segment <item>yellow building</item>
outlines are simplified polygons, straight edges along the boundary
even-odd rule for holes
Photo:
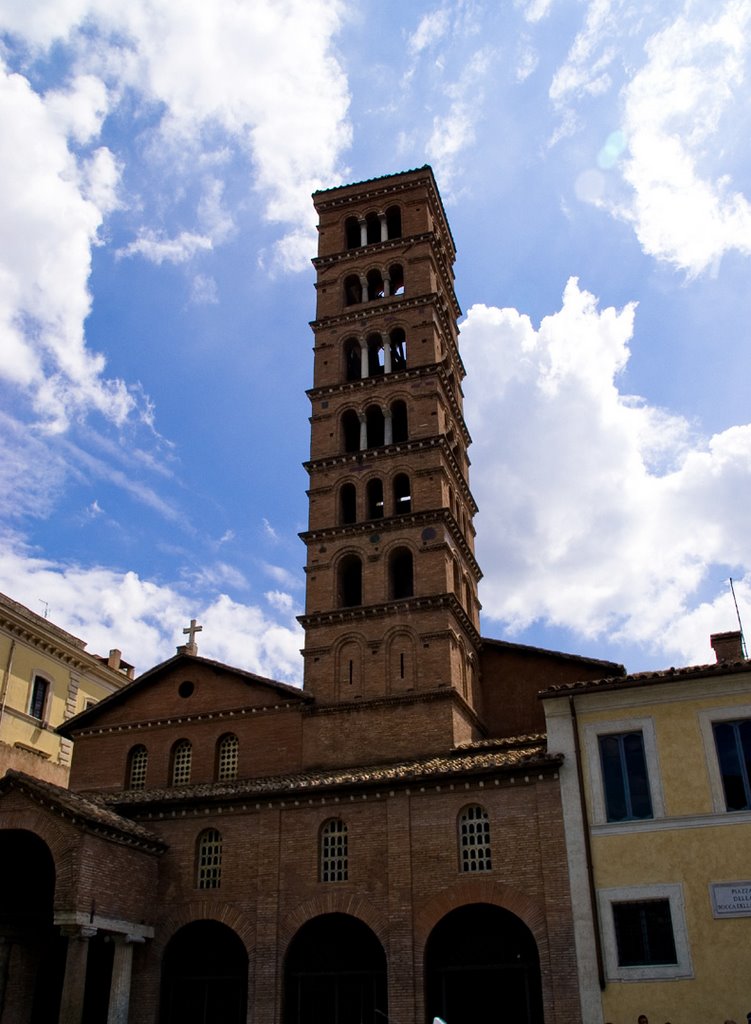
[[[110,695],[133,678],[133,667],[121,659],[120,652],[114,649],[106,659],[86,652],[84,642],[19,603],[0,593],[0,763],[0,776],[11,767],[63,786],[67,785],[72,744],[54,730],[66,720],[102,698]]]
[[[713,635],[717,663],[555,687],[542,693],[548,729],[548,751],[565,754],[560,776],[575,923],[576,949],[584,1024],[635,1024],[641,1013],[653,1024],[705,1024],[732,1019],[742,1023],[751,1009],[751,660],[745,660],[740,632]]]

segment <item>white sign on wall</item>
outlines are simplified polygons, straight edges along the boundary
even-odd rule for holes
[[[751,881],[740,881],[731,883],[715,883],[710,885],[710,891],[714,918],[751,916]]]

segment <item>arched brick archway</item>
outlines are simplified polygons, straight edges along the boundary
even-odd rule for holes
[[[388,1019],[387,959],[383,945],[373,931],[362,920],[347,913],[333,912],[310,918],[292,937],[285,953],[282,1018],[283,1024],[319,1024],[323,1020],[329,1024],[379,1024]]]
[[[248,956],[244,944],[235,931],[223,923],[213,919],[192,920],[174,934],[166,945],[162,959],[160,1006],[160,1024],[214,1024],[220,1020],[223,1024],[245,1024],[247,1017],[248,975]]]
[[[425,1002],[428,1018],[440,1017],[454,1024],[475,1024],[480,1020],[495,1024],[512,1021],[516,1024],[543,1024],[544,1018],[542,989],[538,949],[531,931],[518,916],[508,910],[486,903],[473,903],[452,910],[436,924],[426,942],[424,964]]]

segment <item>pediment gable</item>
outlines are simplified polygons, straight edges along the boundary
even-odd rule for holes
[[[258,709],[309,703],[310,699],[301,689],[208,659],[180,653],[173,658],[151,669],[114,694],[64,723],[57,731],[73,739],[81,731],[92,729],[110,729],[114,727],[159,721],[170,721],[213,713],[229,712],[241,709]]]

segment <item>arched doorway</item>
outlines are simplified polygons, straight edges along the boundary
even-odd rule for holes
[[[32,832],[18,829],[0,830],[0,863],[8,866],[0,891],[0,934],[4,940],[6,961],[0,980],[0,1017],[5,1020],[43,1024],[57,1020],[65,966],[66,941],[53,924],[53,905],[55,885],[55,868],[53,858],[45,842]]]
[[[477,1024],[478,1020],[490,1024],[543,1024],[543,1012],[539,960],[536,942],[528,927],[510,911],[487,904],[472,904],[450,912],[434,928],[426,944],[425,959],[426,1013],[428,1020],[438,1015],[450,1024]]]
[[[387,1020],[387,989],[385,953],[378,939],[368,926],[350,915],[333,913],[319,916],[302,926],[290,943],[285,960],[284,977],[284,1024],[381,1024]]]
[[[163,957],[162,974],[161,1024],[245,1024],[247,1011],[247,992],[248,958],[244,945],[234,931],[217,921],[207,920],[193,922],[181,928],[168,943]]]

